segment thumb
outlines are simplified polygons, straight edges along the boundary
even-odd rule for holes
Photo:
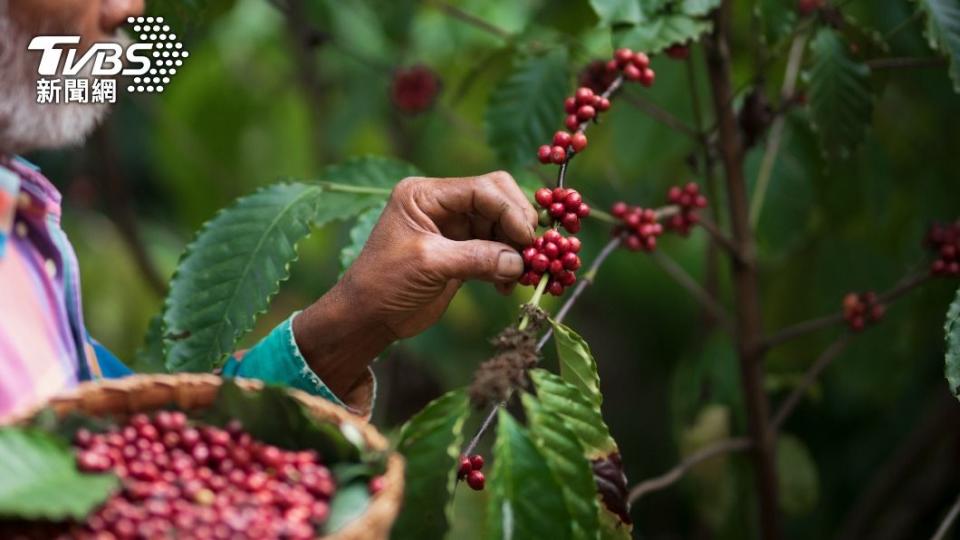
[[[434,248],[435,262],[435,269],[446,278],[464,280],[475,279],[499,283],[504,283],[516,280],[523,273],[524,265],[521,255],[509,245],[493,241],[479,240],[455,241],[437,235]]]

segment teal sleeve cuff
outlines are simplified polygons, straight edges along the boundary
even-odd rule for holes
[[[293,334],[292,323],[299,311],[279,325],[268,335],[245,354],[240,361],[233,357],[229,358],[221,374],[227,378],[237,377],[257,379],[267,383],[281,384],[302,390],[348,408],[346,404],[329,389],[309,366],[299,350]]]

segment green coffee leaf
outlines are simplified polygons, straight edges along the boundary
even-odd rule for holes
[[[638,0],[590,0],[590,4],[599,19],[602,25],[611,25],[624,23],[633,24],[640,23],[643,19],[640,3]]]
[[[136,353],[133,362],[129,364],[130,369],[137,373],[167,373],[164,361],[163,322],[162,314],[156,314],[149,322],[143,343]]]
[[[561,323],[550,320],[554,330],[554,338],[559,359],[561,376],[567,382],[578,388],[585,397],[599,410],[602,403],[602,395],[600,391],[598,370],[596,362],[586,341],[574,331]]]
[[[29,428],[6,427],[0,429],[0,486],[0,516],[30,519],[58,520],[71,519],[81,520],[106,500],[119,486],[118,478],[112,474],[84,474],[77,469],[73,452],[65,440],[37,429]]]
[[[777,442],[777,464],[779,484],[780,504],[784,511],[791,515],[799,515],[808,513],[816,507],[819,491],[819,479],[816,465],[809,451],[800,439],[794,436],[781,434]]]
[[[523,394],[522,400],[527,417],[530,435],[536,447],[544,457],[557,482],[561,487],[565,503],[571,518],[573,539],[597,539],[599,534],[599,508],[592,468],[577,437],[560,416],[547,410],[536,398],[529,394]]]
[[[588,460],[603,459],[618,451],[616,443],[611,436],[598,408],[575,386],[548,371],[537,368],[529,372],[540,402],[544,409],[560,416],[563,420],[579,438]]]
[[[560,486],[543,456],[537,449],[527,431],[516,422],[506,410],[500,409],[496,441],[494,447],[494,463],[488,484],[490,493],[488,516],[489,522],[488,530],[490,538],[515,539],[540,539],[563,540],[572,538],[571,521]]]
[[[956,298],[951,304],[948,310],[945,326],[946,351],[945,362],[945,375],[951,390],[954,396],[960,399],[960,289],[958,289]]]
[[[818,31],[811,44],[813,55],[813,66],[809,74],[809,97],[812,127],[818,132],[822,150],[827,157],[834,159],[845,159],[862,142],[872,115],[873,98],[869,84],[870,69],[864,64],[853,61],[848,55],[846,46],[839,35],[832,29],[824,28]]]
[[[675,44],[695,41],[713,28],[710,20],[691,17],[684,14],[663,14],[643,23],[630,26],[616,28],[613,35],[614,47],[624,47],[652,54],[658,53]]]
[[[520,56],[516,58],[511,73],[499,84],[491,95],[486,114],[488,140],[501,162],[510,167],[522,166],[535,160],[537,147],[550,141],[553,134],[561,124],[556,112],[558,104],[562,104],[569,86],[566,51],[559,49],[539,56]]]
[[[960,93],[960,5],[954,0],[918,0],[918,9],[925,13],[926,17],[925,36],[930,47],[946,56],[949,60],[949,72],[955,91]]]
[[[355,482],[337,490],[330,504],[330,513],[328,519],[323,528],[324,534],[333,534],[364,514],[370,502],[370,495],[367,483]]]
[[[359,255],[384,209],[385,205],[381,204],[364,212],[358,216],[356,223],[351,229],[349,233],[350,240],[349,244],[342,248],[340,255],[341,271],[344,273]]]
[[[468,399],[463,389],[447,393],[429,404],[403,426],[397,449],[406,458],[405,500],[404,507],[393,529],[392,538],[401,539],[442,538],[449,527],[449,514],[447,506],[455,485],[460,446],[463,440],[463,426],[469,412]]]
[[[288,278],[290,264],[297,259],[297,243],[309,234],[312,227],[353,216],[385,200],[396,182],[418,172],[412,166],[386,158],[364,157],[328,168],[320,184],[286,183],[271,185],[238,200],[205,224],[183,255],[172,281],[163,316],[167,368],[173,372],[185,371],[206,372],[222,364],[241,338],[252,329],[258,315],[264,312],[279,289],[279,284]]]
[[[680,0],[680,11],[685,14],[692,17],[705,16],[715,9],[721,4],[720,0]]]

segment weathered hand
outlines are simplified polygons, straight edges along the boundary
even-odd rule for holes
[[[419,334],[438,320],[464,280],[477,279],[495,283],[502,292],[508,290],[523,271],[523,263],[517,248],[533,243],[537,213],[510,175],[501,171],[482,176],[453,179],[408,178],[398,184],[361,254],[335,287],[295,319],[294,330],[298,345],[312,367],[336,393],[339,384],[349,385],[362,373],[372,359],[394,340]]]

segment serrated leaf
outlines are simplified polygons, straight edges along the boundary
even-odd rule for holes
[[[801,440],[791,435],[781,434],[777,442],[777,466],[779,483],[780,505],[787,514],[794,515],[806,514],[815,508],[819,494],[819,479],[816,465],[808,450]]]
[[[658,53],[675,44],[695,41],[713,28],[710,20],[691,17],[684,14],[665,14],[639,24],[616,28],[613,35],[614,47],[624,47],[652,54]]]
[[[602,402],[602,395],[600,391],[598,370],[596,362],[586,341],[574,331],[561,323],[551,320],[554,331],[554,338],[560,365],[561,378],[579,389],[584,397],[588,399],[599,412]]]
[[[158,314],[150,319],[144,338],[144,342],[137,351],[134,357],[134,361],[129,365],[130,369],[137,373],[167,373],[165,364],[163,334],[163,321],[162,314]]]
[[[406,458],[405,504],[393,529],[392,538],[399,540],[405,539],[442,538],[449,527],[449,515],[447,505],[455,485],[459,451],[463,438],[463,426],[469,412],[468,399],[463,389],[444,394],[429,404],[403,426],[397,449]]]
[[[754,14],[762,26],[762,40],[768,44],[775,44],[790,34],[796,25],[797,13],[794,3],[781,0],[758,0],[753,7]]]
[[[722,1],[718,0],[681,0],[679,8],[682,13],[692,17],[705,16],[718,7]]]
[[[560,540],[572,538],[571,523],[560,486],[555,479],[546,461],[537,449],[527,432],[502,408],[499,415],[496,441],[494,447],[494,463],[489,482],[490,494],[488,516],[490,537],[505,539],[529,539]]]
[[[341,272],[345,272],[356,259],[359,255],[384,209],[385,205],[381,204],[364,212],[358,216],[356,222],[349,232],[350,242],[340,251]]]
[[[527,417],[531,438],[547,463],[562,491],[564,500],[571,519],[572,537],[576,539],[595,539],[599,537],[599,508],[592,468],[576,435],[565,423],[561,417],[549,411],[530,394],[523,394],[522,400]]]
[[[321,181],[334,182],[358,187],[375,188],[382,188],[384,192],[365,200],[366,204],[365,208],[382,200],[393,189],[394,185],[405,178],[421,176],[421,172],[414,166],[408,163],[394,159],[378,156],[362,156],[351,158],[340,164],[333,165],[326,167],[321,176]]]
[[[636,24],[643,20],[643,17],[639,0],[590,0],[590,4],[599,19],[602,25],[612,25],[620,23]]]
[[[309,233],[312,221],[316,217],[323,190],[317,185],[295,183],[271,185],[237,201],[234,205],[223,210],[204,226],[184,253],[172,282],[164,313],[164,326],[174,337],[167,346],[166,365],[171,372],[187,371],[206,372],[223,363],[241,337],[253,327],[257,314],[267,309],[270,299],[279,291],[279,283],[289,277],[289,264],[297,258],[296,243]]]
[[[355,215],[386,199],[394,184],[403,178],[417,175],[416,169],[405,163],[384,158],[362,157],[329,168],[324,172],[322,184],[286,183],[271,185],[238,200],[205,224],[183,255],[174,276],[165,306],[163,320],[166,336],[166,366],[170,372],[189,371],[206,372],[222,364],[240,339],[252,329],[258,315],[266,310],[280,283],[289,277],[289,265],[297,259],[296,244],[316,226]]]
[[[960,93],[960,4],[955,0],[917,0],[919,9],[926,14],[925,36],[929,45],[933,49],[942,53],[949,59],[949,72],[955,91]]]
[[[546,410],[560,416],[579,438],[588,459],[604,459],[618,451],[616,443],[611,436],[598,408],[582,394],[578,388],[549,372],[540,368],[529,371],[540,402]]]
[[[945,361],[945,375],[951,390],[954,396],[960,399],[960,289],[958,289],[956,298],[951,304],[947,313],[945,327],[946,350]]]
[[[81,520],[102,503],[118,488],[119,480],[114,474],[84,474],[77,469],[74,455],[65,440],[33,428],[8,427],[0,429],[0,479],[0,516],[29,519],[60,520],[69,518]]]
[[[516,58],[511,73],[497,87],[491,95],[486,114],[488,140],[501,162],[510,167],[518,167],[534,161],[538,146],[549,142],[556,129],[560,126],[562,118],[557,109],[563,103],[569,84],[566,51],[559,49],[539,56],[520,56]]]
[[[812,127],[818,132],[822,149],[825,155],[834,159],[846,159],[863,139],[872,114],[873,98],[869,84],[870,69],[864,64],[853,61],[848,55],[841,37],[834,31],[828,28],[821,28],[811,43],[813,55],[813,65],[809,74],[809,97]]]

